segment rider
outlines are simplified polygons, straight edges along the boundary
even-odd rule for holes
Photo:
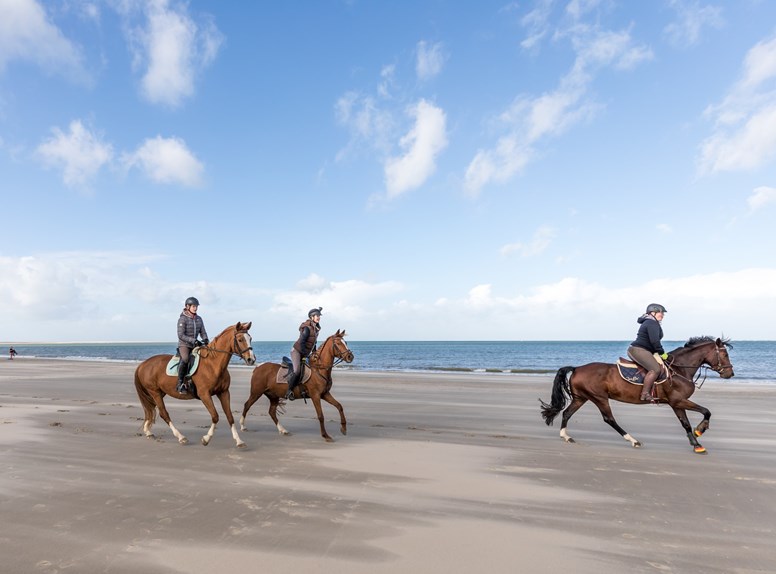
[[[192,390],[185,384],[185,378],[188,372],[191,353],[193,348],[208,344],[209,340],[202,319],[197,313],[199,302],[195,297],[190,297],[185,300],[184,308],[179,317],[177,326],[178,344],[178,349],[180,357],[180,361],[178,369],[178,376],[177,391],[180,393],[188,393]],[[201,341],[196,338],[201,336]]]
[[[631,344],[627,351],[629,357],[648,371],[644,378],[640,401],[652,401],[651,391],[662,369],[660,364],[653,354],[658,354],[664,361],[668,356],[662,346],[661,341],[663,334],[661,323],[664,315],[667,311],[662,305],[654,303],[648,305],[645,314],[636,319],[640,325],[636,339]]]
[[[300,369],[302,360],[306,358],[316,350],[316,345],[318,334],[320,330],[320,322],[322,307],[318,307],[310,310],[308,313],[308,320],[302,323],[299,327],[299,336],[292,348],[291,353],[292,365],[287,376],[288,386],[288,390],[285,397],[289,400],[294,400],[294,388],[298,384],[301,372]]]

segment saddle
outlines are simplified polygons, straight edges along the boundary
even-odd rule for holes
[[[287,356],[282,357],[281,366],[276,376],[276,382],[279,384],[285,384],[288,382],[286,378],[290,369],[292,368],[292,362]],[[300,369],[302,372],[301,377],[297,385],[303,385],[310,379],[312,371],[303,360],[300,364]]]
[[[167,376],[178,377],[178,366],[180,362],[180,356],[177,352],[176,355],[172,356],[166,367],[166,372]],[[196,371],[198,367],[200,358],[200,349],[198,348],[193,349],[189,363],[189,368],[186,376],[191,377]]]
[[[620,357],[615,364],[622,379],[629,383],[637,385],[643,385],[643,379],[647,372],[642,366],[629,359]],[[654,384],[661,384],[668,380],[669,374],[666,365],[661,361],[661,372]]]

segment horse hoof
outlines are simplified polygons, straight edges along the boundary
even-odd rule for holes
[[[341,434],[343,435],[347,435],[347,429],[344,427],[342,427],[341,430]]]
[[[154,439],[156,438],[154,434],[152,433],[150,433],[145,435],[145,437],[149,439]]]
[[[699,445],[694,447],[694,453],[699,454],[707,454],[707,450],[703,447]]]
[[[641,444],[638,440],[631,445],[635,448],[641,448],[642,446],[642,442]]]
[[[183,438],[179,439],[179,443],[182,445],[188,444],[188,439],[185,437],[181,437]]]
[[[562,437],[565,442],[568,443],[572,443],[572,444],[576,442],[573,438],[569,437]]]
[[[239,449],[247,448],[246,447],[246,443],[242,442],[243,443],[239,443],[235,446]]]
[[[326,442],[334,442],[334,440],[333,438],[329,436],[324,436],[326,437],[323,437]]]
[[[201,440],[202,445],[204,446],[208,446],[209,442],[209,439],[206,439],[204,436]]]

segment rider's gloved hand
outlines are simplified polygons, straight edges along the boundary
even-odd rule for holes
[[[668,354],[664,352],[662,355],[660,355],[663,360],[666,360],[668,358]]]

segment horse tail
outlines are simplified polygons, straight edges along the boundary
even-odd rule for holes
[[[144,422],[152,424],[156,421],[156,404],[152,397],[141,381],[137,369],[135,372],[134,379],[136,390],[140,401],[144,411]]]
[[[567,366],[559,369],[554,379],[550,405],[540,399],[542,416],[548,426],[552,425],[555,418],[565,407],[571,395],[569,379],[568,374],[574,372],[577,367]]]

